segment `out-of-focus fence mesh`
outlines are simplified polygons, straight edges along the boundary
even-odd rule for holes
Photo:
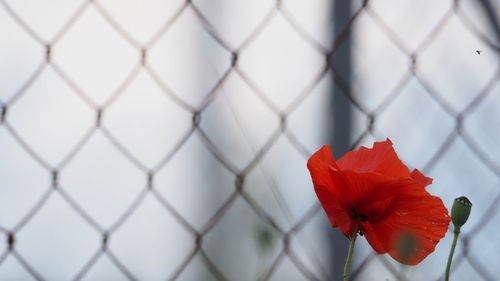
[[[49,36],[16,7],[16,1],[0,0],[0,20],[11,25],[16,34],[0,33],[5,42],[21,33],[27,38],[7,47],[0,46],[2,82],[18,79],[10,76],[21,58],[9,58],[8,52],[17,49],[32,48],[43,51],[26,52],[25,57],[40,57],[40,63],[11,87],[0,85],[0,163],[0,187],[4,213],[21,208],[19,215],[3,214],[0,230],[4,240],[0,256],[0,276],[16,277],[20,280],[93,280],[155,280],[141,273],[144,268],[165,267],[164,280],[280,280],[289,274],[295,274],[297,280],[330,280],[326,270],[318,270],[317,259],[295,248],[296,238],[313,219],[325,220],[318,202],[306,205],[301,212],[286,210],[290,204],[300,205],[301,199],[288,194],[286,187],[275,192],[280,206],[289,217],[286,227],[265,206],[267,200],[251,189],[259,184],[252,181],[251,173],[263,173],[268,180],[283,185],[291,181],[273,178],[273,171],[265,171],[260,165],[273,149],[288,146],[282,162],[273,162],[275,170],[298,158],[302,165],[318,145],[307,143],[308,123],[298,131],[289,124],[298,110],[315,115],[317,107],[307,105],[321,88],[338,87],[349,99],[353,109],[352,148],[391,136],[404,161],[421,169],[436,179],[429,191],[442,197],[449,208],[453,197],[468,195],[475,204],[470,224],[465,228],[453,268],[456,280],[494,280],[500,273],[494,265],[500,245],[495,233],[500,217],[500,169],[498,141],[499,67],[499,5],[490,1],[353,1],[352,18],[337,38],[319,37],[313,26],[294,12],[295,0],[268,1],[258,20],[232,35],[239,40],[228,40],[216,17],[210,16],[210,5],[202,1],[172,1],[170,13],[151,34],[137,33],[134,29],[141,21],[127,25],[114,15],[113,1],[83,1],[76,5],[62,4],[61,11],[71,11]],[[352,277],[356,280],[437,280],[441,277],[451,238],[449,233],[433,254],[417,268],[401,267],[387,257],[375,255],[362,241],[358,246]],[[199,95],[188,98],[182,91],[197,90],[196,86],[183,88],[167,74],[186,71],[186,81],[193,75],[175,55],[156,56],[155,52],[169,52],[178,43],[167,38],[187,17],[195,20],[207,39],[198,42],[188,37],[182,48],[206,48],[207,56],[217,56],[226,67],[211,66],[213,77],[196,76],[191,83],[204,87]],[[223,249],[224,239],[239,241],[239,232],[229,233],[221,240],[211,235],[228,215],[233,222],[256,216],[263,225],[256,241],[279,244],[270,258],[257,257],[260,266],[255,277],[244,275],[255,265],[240,264],[241,277],[225,268],[243,258]],[[189,250],[161,255],[162,259],[136,260],[125,258],[135,255],[125,249],[132,244],[154,248],[161,240],[173,241],[168,245],[185,244]],[[242,131],[243,139],[256,131],[260,138],[244,159],[235,159],[233,131],[226,130],[226,122],[249,123],[251,133]],[[200,160],[192,159],[192,171],[176,171],[176,157],[193,139],[197,139],[210,163],[198,167]],[[309,66],[294,66],[297,55],[288,49],[290,42],[279,42],[279,33],[268,31],[282,25],[312,53],[304,57],[313,59]],[[165,127],[164,150],[140,155],[130,148],[142,143],[155,144],[148,136],[149,122],[158,122]],[[184,190],[197,206],[205,198],[217,202],[202,220],[187,216],[185,211],[197,207],[176,204],[176,196]],[[340,71],[333,67],[336,51],[344,47],[352,47],[353,69],[352,82],[344,81]],[[90,14],[123,43],[112,47],[95,40],[87,27]],[[79,62],[67,59],[101,54],[94,68],[111,69],[106,76],[90,79],[79,71]],[[159,209],[164,210],[173,228],[161,231],[177,235],[155,236],[155,221],[144,228],[144,222]],[[83,226],[74,231],[93,241],[80,244],[80,239],[65,234],[65,225],[55,217],[58,211],[74,214],[71,220]],[[152,82],[150,88],[164,96],[152,98],[141,108],[144,94],[131,90],[139,76]],[[280,53],[289,64],[279,64],[258,74],[247,69],[257,57],[280,62]],[[81,245],[89,254],[69,268],[48,260],[55,255],[70,260]],[[70,138],[72,145],[54,157],[48,157],[43,149],[55,149],[53,139]],[[35,88],[43,75],[50,75],[59,82],[43,96]],[[82,36],[89,45],[85,54],[74,53],[66,38]],[[51,120],[63,120],[71,115],[82,115],[84,120],[69,127],[47,124]],[[284,82],[273,85],[273,73],[285,79],[304,79],[299,89],[292,89]],[[97,217],[88,202],[94,202],[100,211],[120,205],[116,214]],[[106,171],[110,186],[91,180],[94,169]],[[215,183],[226,195],[214,198],[201,187]],[[200,190],[190,190],[181,179],[199,176]],[[33,7],[34,13],[47,13],[47,21],[54,26],[58,16],[41,7]],[[223,120],[214,104],[223,102],[233,120]],[[112,158],[123,158],[127,169],[113,168]],[[26,153],[37,164],[15,165]],[[293,67],[310,67],[308,77],[300,77]],[[239,200],[246,203],[234,215],[227,214]],[[126,188],[136,188],[135,196],[120,198]],[[112,196],[101,202],[99,196],[103,189],[110,189]],[[108,147],[95,149],[91,143],[98,137]],[[27,177],[42,184],[34,188],[23,185]],[[67,207],[49,211],[51,199]],[[244,84],[246,91],[231,92],[234,83]],[[39,253],[45,244],[54,245],[54,251]],[[84,192],[75,192],[71,185],[85,184]],[[258,128],[270,123],[273,129],[263,134]],[[122,137],[128,130],[138,130],[134,137]],[[299,188],[313,190],[308,179]],[[205,274],[193,276],[193,264]],[[258,111],[238,111],[257,104]],[[129,238],[120,240],[120,232],[132,233]],[[158,70],[158,58],[162,58],[165,70]],[[124,99],[139,108],[120,105]],[[350,35],[353,46],[342,45]],[[57,112],[55,119],[45,119],[53,111]],[[216,172],[199,171],[215,166]],[[104,89],[91,85],[98,80]],[[77,160],[87,154],[90,161]],[[315,128],[330,126],[327,121]],[[290,187],[289,193],[300,192]]]

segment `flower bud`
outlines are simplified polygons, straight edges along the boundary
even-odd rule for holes
[[[456,230],[459,230],[461,226],[463,226],[466,222],[469,216],[471,211],[472,203],[466,197],[462,196],[463,197],[456,198],[452,207],[451,214],[451,218]]]

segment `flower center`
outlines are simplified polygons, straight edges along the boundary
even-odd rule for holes
[[[357,221],[364,222],[368,221],[368,220],[367,216],[366,216],[362,214],[358,214],[356,212],[353,218],[354,219]]]
[[[368,217],[366,215],[358,213],[355,209],[356,208],[352,207],[351,208],[352,214],[353,212],[352,219],[353,219],[360,222],[364,222],[368,221]]]

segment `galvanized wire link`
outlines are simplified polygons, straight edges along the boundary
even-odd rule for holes
[[[306,31],[281,1],[277,0],[271,10],[263,11],[262,19],[238,46],[233,46],[223,38],[202,11],[192,1],[188,0],[163,24],[145,44],[138,42],[113,16],[98,0],[85,0],[53,37],[47,41],[40,35],[4,0],[0,0],[0,7],[30,36],[46,50],[44,60],[14,94],[8,100],[0,101],[0,124],[31,157],[52,176],[52,182],[31,209],[11,230],[0,226],[0,232],[6,236],[8,246],[0,256],[0,267],[10,255],[36,280],[47,280],[16,250],[17,242],[16,236],[56,192],[95,231],[102,237],[101,245],[77,273],[73,280],[83,279],[104,254],[128,280],[139,280],[107,245],[114,234],[130,217],[141,204],[147,195],[151,195],[195,240],[193,247],[170,276],[164,276],[168,280],[176,280],[197,256],[216,279],[221,280],[230,280],[214,262],[210,256],[203,248],[204,236],[212,230],[237,199],[243,199],[257,216],[280,234],[283,246],[279,253],[262,274],[259,280],[269,280],[286,256],[306,280],[324,280],[322,276],[305,265],[290,246],[291,240],[321,209],[318,203],[313,206],[287,230],[283,229],[274,220],[245,189],[244,182],[249,173],[258,167],[260,162],[281,137],[288,139],[299,154],[306,158],[312,154],[288,126],[287,119],[313,91],[323,78],[330,76],[355,108],[365,115],[369,121],[364,131],[352,143],[353,149],[369,136],[379,138],[385,136],[378,127],[378,116],[388,108],[412,79],[417,81],[438,106],[454,120],[456,126],[423,168],[424,172],[430,172],[456,139],[461,139],[481,161],[485,169],[490,169],[500,180],[500,168],[486,152],[463,127],[464,119],[488,96],[493,94],[491,90],[500,77],[500,68],[490,77],[488,82],[464,109],[456,111],[421,73],[418,68],[420,56],[429,46],[453,17],[458,18],[472,34],[500,55],[500,33],[496,43],[484,36],[461,9],[461,1],[454,1],[435,26],[416,48],[410,48],[372,7],[372,1],[364,1],[328,49]],[[24,140],[10,120],[11,108],[47,68],[51,68],[95,114],[95,123],[61,161],[55,165],[51,164]],[[153,166],[144,163],[131,151],[100,121],[142,69],[146,72],[170,100],[192,116],[191,126],[162,158]],[[144,174],[145,178],[142,190],[111,227],[104,227],[80,206],[60,182],[60,177],[66,167],[96,132],[101,133],[127,160]],[[105,21],[131,46],[137,51],[137,61],[135,66],[107,100],[99,106],[79,84],[77,77],[73,77],[60,65],[52,59],[52,51],[69,32],[71,27],[89,7],[94,7]],[[151,64],[147,54],[188,9],[192,10],[209,36],[231,55],[229,65],[212,88],[206,90],[206,97],[197,107],[188,103],[163,80]],[[303,41],[325,58],[323,68],[303,89],[299,89],[297,97],[284,109],[275,104],[264,90],[240,66],[238,59],[277,16],[281,16]],[[158,190],[154,183],[155,176],[185,144],[192,134],[197,135],[213,156],[234,175],[234,184],[232,193],[209,220],[198,230]],[[214,143],[205,130],[200,127],[200,121],[204,111],[221,92],[220,90],[230,75],[236,75],[244,81],[258,99],[280,120],[280,124],[261,147],[253,149],[253,157],[244,168],[240,168],[223,154]],[[351,85],[340,76],[332,63],[333,56],[353,30],[353,26],[363,14],[370,17],[387,38],[411,61],[407,71],[375,109],[366,109],[353,92]],[[469,252],[469,242],[475,238],[475,233],[465,236],[462,245],[464,254],[455,260],[455,267],[466,260],[484,280],[494,280],[493,275]],[[351,274],[354,280],[371,260],[380,259],[396,278],[405,279],[384,257],[369,254]],[[500,194],[497,194],[487,213],[496,213],[500,211]],[[478,232],[487,223],[486,215],[477,226]]]

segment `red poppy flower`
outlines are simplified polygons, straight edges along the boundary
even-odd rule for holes
[[[396,260],[405,264],[414,265],[420,262],[429,254],[434,251],[436,245],[446,232],[450,221],[447,211],[440,198],[431,195],[425,190],[426,186],[432,183],[432,179],[424,176],[421,172],[416,169],[411,172],[399,159],[392,146],[392,142],[388,139],[384,142],[376,142],[372,149],[362,147],[358,150],[349,152],[337,161],[333,159],[330,147],[326,145],[312,155],[307,164],[312,177],[316,193],[333,227],[337,227],[349,238],[358,230],[365,235],[366,239],[376,252],[380,254],[387,253]],[[407,256],[404,249],[410,247],[411,255]]]

